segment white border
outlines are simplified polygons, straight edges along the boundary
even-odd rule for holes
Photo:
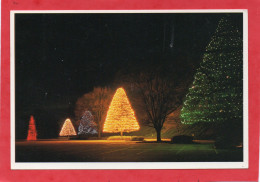
[[[11,48],[10,57],[10,69],[11,101],[11,148],[11,169],[233,169],[248,168],[248,98],[248,11],[240,9],[236,10],[232,9],[233,10],[39,10],[32,10],[26,11],[22,10],[20,11],[16,10],[10,12],[10,44]],[[244,146],[243,151],[243,162],[136,162],[87,162],[77,163],[79,162],[71,163],[66,162],[62,163],[19,163],[15,162],[15,60],[15,56],[14,21],[14,15],[18,13],[79,13],[243,13],[243,102],[243,129],[244,135],[243,142]]]

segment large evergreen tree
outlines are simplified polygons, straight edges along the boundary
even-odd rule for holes
[[[240,140],[241,140],[243,113],[243,52],[242,35],[237,28],[233,25],[230,17],[226,16],[220,20],[219,24],[216,31],[207,47],[201,64],[195,75],[194,81],[186,97],[181,113],[181,117],[182,123],[189,124],[193,124],[199,122],[207,122],[216,123],[217,126],[221,126],[218,129],[222,131],[232,129],[236,134],[240,133]]]

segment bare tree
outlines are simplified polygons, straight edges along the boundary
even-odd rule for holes
[[[80,98],[78,100],[76,103],[75,113],[77,121],[78,120],[79,120],[83,113],[87,110],[91,111],[94,116],[94,121],[96,122],[98,129],[98,136],[100,139],[102,133],[103,125],[110,102],[112,97],[112,93],[111,89],[104,87],[106,88],[100,87],[95,87],[92,92],[85,94]]]
[[[162,76],[155,72],[149,72],[147,73],[141,73],[134,76],[134,82],[136,85],[143,102],[143,107],[146,113],[149,123],[153,126],[156,131],[157,135],[157,141],[160,142],[161,140],[161,132],[163,125],[170,113],[174,112],[182,103],[183,98],[185,93],[185,86],[181,83],[177,83],[177,81],[174,81],[174,78],[166,76]]]

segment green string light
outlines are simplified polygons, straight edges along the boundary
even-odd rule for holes
[[[242,35],[231,23],[227,17],[221,19],[216,31],[207,47],[200,66],[195,75],[193,83],[188,92],[181,111],[181,121],[185,124],[192,124],[198,122],[206,122],[227,121],[236,118],[242,118],[243,114],[243,71],[242,69],[243,65],[243,58]]]

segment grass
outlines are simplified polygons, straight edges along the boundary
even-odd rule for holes
[[[157,135],[155,129],[153,127],[147,126],[143,125],[145,126],[140,126],[140,130],[128,133],[124,133],[123,135],[128,136],[143,136],[145,138],[156,139]],[[161,138],[171,138],[176,135],[179,135],[178,131],[177,131],[175,123],[172,121],[168,121],[170,122],[165,122],[164,126],[161,131]]]
[[[121,140],[105,140],[101,141],[97,140],[88,140],[84,141],[80,140],[56,141],[34,141],[33,142],[21,141],[16,142],[15,152],[16,158],[15,157],[16,162],[189,162],[187,161],[193,162],[234,161],[243,161],[243,152],[242,148],[230,149],[215,149],[212,143],[204,144],[171,144],[168,142],[159,143],[155,142],[128,142]]]

